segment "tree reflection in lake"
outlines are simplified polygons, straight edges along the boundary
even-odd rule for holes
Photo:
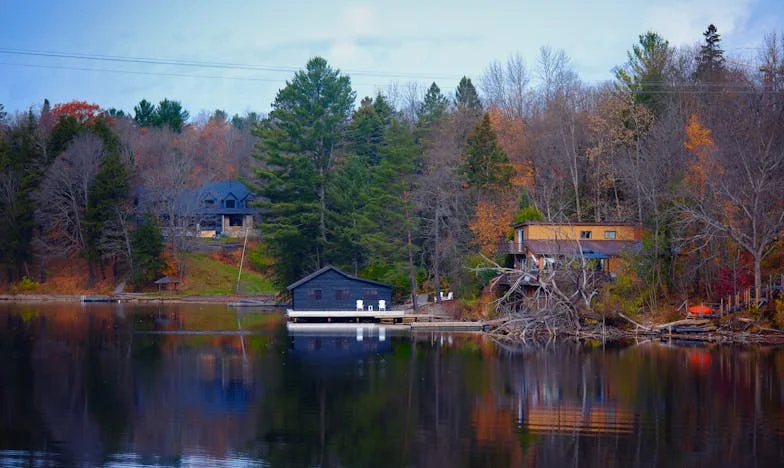
[[[784,457],[784,353],[779,349],[759,347],[675,347],[660,343],[605,347],[571,344],[501,347],[482,335],[438,334],[417,335],[374,327],[287,332],[278,314],[231,311],[222,306],[119,307],[115,305],[76,305],[18,306],[0,305],[0,465],[97,465],[109,463],[178,465],[235,463],[280,466],[632,466],[777,465]]]

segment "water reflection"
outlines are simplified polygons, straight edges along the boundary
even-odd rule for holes
[[[483,336],[449,333],[410,334],[390,327],[360,327],[287,330],[279,314],[239,312],[218,306],[135,307],[98,304],[87,306],[0,306],[0,466],[192,465],[253,464],[272,466],[668,466],[778,466],[784,456],[784,354],[780,349],[761,347],[672,346],[653,342],[606,348],[566,344],[503,347]]]

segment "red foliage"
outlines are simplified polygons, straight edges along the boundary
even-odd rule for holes
[[[717,297],[723,298],[736,292],[742,291],[754,285],[754,277],[750,268],[746,267],[733,268],[729,267],[724,267],[719,272],[716,280],[713,286],[714,291]]]
[[[87,121],[93,118],[101,112],[100,106],[88,103],[85,101],[69,101],[71,102],[57,104],[53,106],[51,113],[55,121],[64,115],[71,115],[81,122]]]

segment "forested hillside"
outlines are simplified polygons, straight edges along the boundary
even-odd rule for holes
[[[655,307],[661,300],[686,295],[713,298],[765,281],[764,275],[781,273],[780,245],[784,211],[784,35],[763,36],[755,61],[736,61],[724,53],[716,27],[710,26],[695,47],[675,48],[653,31],[640,35],[607,83],[582,82],[565,51],[542,48],[536,63],[525,63],[519,55],[492,62],[475,82],[465,76],[454,91],[397,82],[373,96],[356,96],[349,77],[320,57],[313,58],[278,92],[269,115],[228,116],[220,111],[193,122],[178,101],[142,102],[130,113],[77,102],[31,109],[28,113],[3,117],[0,156],[0,241],[5,282],[17,282],[24,276],[45,282],[46,262],[54,256],[77,256],[86,260],[94,274],[130,275],[143,283],[156,268],[162,247],[143,239],[140,226],[153,226],[165,233],[169,257],[176,265],[189,248],[186,230],[165,207],[183,191],[211,180],[242,179],[256,189],[262,214],[261,231],[270,273],[281,288],[326,264],[395,285],[402,301],[413,291],[455,290],[461,298],[477,298],[488,279],[471,269],[494,255],[497,243],[508,238],[512,222],[535,219],[563,222],[609,221],[641,223],[646,229],[642,252],[631,260],[633,270],[615,293],[640,308]],[[146,217],[133,202],[137,186],[155,195],[157,211]]]

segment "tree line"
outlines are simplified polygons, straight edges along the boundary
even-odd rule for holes
[[[396,285],[401,297],[420,291],[456,290],[466,297],[477,297],[486,280],[472,271],[508,234],[512,222],[537,219],[558,222],[636,222],[646,227],[642,251],[631,260],[637,280],[614,293],[642,299],[645,306],[656,307],[657,301],[683,293],[715,298],[750,285],[762,286],[762,271],[777,272],[784,208],[781,195],[784,151],[784,35],[765,35],[757,58],[745,64],[725,57],[717,27],[709,25],[699,46],[675,48],[654,31],[641,34],[610,81],[595,84],[582,81],[565,51],[542,47],[535,64],[529,65],[518,55],[490,63],[476,85],[465,76],[453,92],[446,93],[435,83],[424,89],[415,83],[397,84],[358,102],[350,78],[317,56],[279,91],[268,115],[229,116],[217,111],[198,126],[190,124],[178,102],[165,100],[157,106],[142,100],[131,115],[110,108],[91,120],[112,119],[106,127],[119,137],[118,153],[133,187],[141,185],[157,193],[159,211],[181,191],[210,179],[242,178],[258,192],[262,216],[261,228],[271,273],[281,287],[327,264]],[[53,241],[43,228],[49,214],[33,207],[41,203],[46,173],[65,152],[110,154],[113,144],[91,129],[93,120],[79,121],[81,138],[59,138],[62,116],[49,124],[45,112],[3,120],[3,180],[14,180],[0,202],[4,217],[16,216],[25,222],[4,223],[2,259],[10,281],[21,276],[38,248]],[[82,218],[104,234],[84,229],[84,244],[109,239],[107,221]],[[99,264],[107,252],[76,245],[71,248]],[[173,223],[176,217],[157,214],[158,223]],[[168,225],[168,233],[184,232],[185,227]],[[22,147],[30,148],[35,157],[19,156]],[[82,214],[88,213],[90,180]],[[25,246],[23,238],[40,239]]]
[[[46,282],[48,269],[59,260],[80,259],[86,263],[88,289],[94,287],[97,280],[109,279],[118,283],[125,277],[140,286],[147,285],[171,263],[176,272],[182,273],[184,254],[190,247],[186,221],[177,211],[176,202],[186,190],[212,180],[236,179],[246,173],[254,141],[249,129],[258,119],[257,115],[235,116],[230,120],[225,112],[219,111],[188,124],[189,115],[179,102],[165,99],[156,106],[143,99],[130,115],[115,109],[102,110],[98,105],[80,101],[51,105],[46,99],[39,110],[31,110],[10,117],[0,108],[0,240],[0,264],[5,282],[14,283],[26,276],[30,281]],[[167,252],[165,256],[162,232],[166,235]]]

